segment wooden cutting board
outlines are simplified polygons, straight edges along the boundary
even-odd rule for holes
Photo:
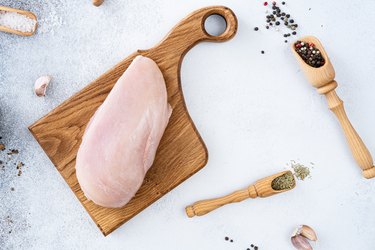
[[[214,6],[201,9],[196,11],[184,19],[176,26],[172,30],[162,42],[148,50],[140,50],[131,55],[45,116],[29,127],[31,132],[97,225],[105,236],[107,235],[205,166],[208,159],[207,150],[189,115],[184,101],[180,83],[180,68],[184,56],[193,46],[202,41],[221,42],[229,40],[237,33],[237,20],[235,15],[230,9],[220,6]],[[174,110],[162,139],[153,165],[147,174],[143,184],[133,199],[124,207],[117,209],[105,208],[88,201],[81,190],[75,174],[75,165],[76,155],[87,123],[97,109],[103,102],[116,82],[137,55],[141,55],[151,58],[157,63],[165,78],[168,95],[168,100]],[[224,33],[218,36],[211,36],[205,31],[204,24],[207,17],[216,14],[223,16],[228,24]]]

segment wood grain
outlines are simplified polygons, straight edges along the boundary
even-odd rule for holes
[[[164,40],[156,46],[148,50],[139,50],[121,62],[63,103],[47,115],[29,127],[29,129],[102,232],[107,235],[202,168],[207,163],[208,155],[206,148],[188,113],[182,93],[180,81],[180,70],[183,57],[193,46],[202,41],[221,42],[229,40],[237,33],[237,20],[235,15],[230,9],[220,6],[214,6],[201,9],[191,14],[174,27]],[[157,63],[165,78],[168,95],[168,100],[174,110],[158,149],[154,163],[147,174],[143,184],[133,199],[125,207],[118,209],[113,209],[101,207],[86,199],[77,181],[75,173],[75,162],[76,156],[86,124],[97,109],[103,102],[116,82],[137,55],[141,55],[151,58]],[[212,14],[217,14],[223,16],[228,24],[224,33],[215,37],[208,34],[204,28],[205,19]]]
[[[223,197],[206,200],[199,201],[190,206],[186,207],[186,213],[188,217],[201,216],[206,214],[218,208],[231,203],[240,202],[246,199],[251,198],[253,199],[259,197],[265,198],[270,196],[288,191],[294,188],[295,185],[289,189],[281,190],[274,190],[272,187],[272,181],[278,177],[288,173],[292,175],[291,171],[285,171],[264,178],[259,180],[245,189],[239,190],[232,193]]]
[[[24,36],[32,36],[35,32],[37,28],[38,24],[36,15],[33,13],[29,11],[21,10],[4,6],[0,6],[0,11],[13,12],[23,15],[24,15],[36,21],[33,32],[24,32],[16,30],[11,29],[7,27],[3,26],[0,25],[0,31],[19,35]]]
[[[352,125],[345,111],[343,101],[338,96],[335,90],[339,84],[334,80],[335,76],[335,72],[332,64],[324,48],[319,40],[313,36],[309,36],[299,39],[300,40],[307,43],[312,42],[320,51],[326,63],[321,67],[317,68],[312,67],[304,62],[303,60],[294,49],[294,44],[292,44],[292,50],[306,76],[312,85],[317,89],[318,93],[323,94],[326,96],[330,110],[335,114],[341,125],[353,156],[357,163],[363,171],[363,176],[368,179],[375,177],[375,169],[372,157],[366,146]]]

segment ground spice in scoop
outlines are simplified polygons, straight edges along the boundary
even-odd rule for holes
[[[294,44],[295,50],[304,61],[309,65],[313,67],[318,68],[324,65],[325,64],[325,60],[321,54],[321,52],[315,46],[315,44],[311,43],[306,43],[302,41],[298,41]]]
[[[285,190],[293,188],[295,185],[295,180],[293,174],[290,172],[288,172],[276,178],[272,181],[271,185],[274,190]]]

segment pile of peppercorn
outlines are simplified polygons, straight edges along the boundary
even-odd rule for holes
[[[298,41],[294,44],[295,50],[304,61],[309,65],[313,67],[318,68],[324,65],[325,64],[325,60],[321,54],[321,52],[315,46],[315,44],[311,43],[307,43],[300,41]]]
[[[286,38],[291,36],[292,35],[297,35],[296,31],[298,27],[298,23],[297,25],[294,20],[289,13],[286,13],[282,11],[275,1],[273,1],[272,4],[272,14],[266,15],[266,29],[270,29],[270,27],[275,27],[276,31],[280,30],[279,26],[283,24],[286,28],[290,30],[289,32],[285,32],[282,36]],[[264,2],[264,6],[268,6],[268,2]],[[282,2],[282,6],[283,5],[287,4],[284,2]],[[269,13],[267,9],[266,13]],[[287,40],[284,41],[287,42]]]

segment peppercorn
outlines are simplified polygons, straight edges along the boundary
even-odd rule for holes
[[[289,24],[287,20],[286,22],[285,20],[284,25],[288,26],[288,24]]]
[[[265,54],[265,50],[264,52],[262,49],[261,54]]]
[[[286,40],[283,42],[287,43],[289,41]]]
[[[295,31],[293,31],[292,34],[295,35],[298,33]]]
[[[289,18],[290,16],[290,14],[286,14],[286,17]]]
[[[274,24],[279,25],[280,25],[280,22],[278,21]]]
[[[294,23],[294,20],[292,19],[289,20],[290,23]]]
[[[266,29],[269,29],[269,26],[266,26]]]
[[[287,4],[283,1],[282,4],[283,5]]]
[[[255,245],[254,250],[258,250],[258,246],[256,246]]]
[[[264,2],[264,6],[267,6],[268,4],[268,2]]]
[[[254,30],[257,31],[260,29],[257,27],[255,27]]]

